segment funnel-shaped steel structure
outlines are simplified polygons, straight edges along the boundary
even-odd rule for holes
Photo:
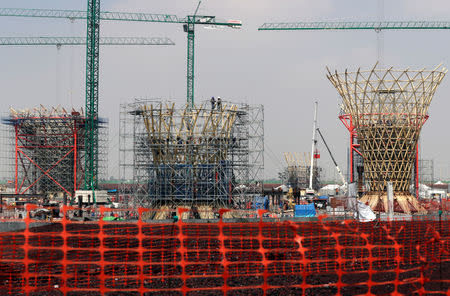
[[[394,197],[404,212],[409,213],[412,209],[423,211],[417,200],[409,191],[416,157],[417,145],[421,129],[428,117],[428,109],[436,89],[446,74],[447,70],[439,66],[433,70],[412,70],[378,69],[376,64],[373,69],[365,71],[359,69],[355,72],[333,73],[328,69],[327,77],[338,91],[342,99],[342,106],[343,112],[351,117],[363,158],[364,170],[364,178],[369,189],[363,198],[363,202],[368,202],[372,208],[376,208],[380,201],[384,202],[380,205],[387,209],[386,187],[388,182],[393,182]]]

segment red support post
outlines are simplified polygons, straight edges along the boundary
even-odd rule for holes
[[[77,189],[77,150],[77,134],[76,119],[74,122],[74,131],[73,135],[74,141],[73,149],[74,153],[74,167],[73,172],[74,183],[73,196],[75,196],[75,193]]]
[[[353,183],[354,181],[354,175],[353,171],[354,167],[353,156],[353,151],[354,137],[353,132],[350,132],[350,162],[349,166],[350,168],[350,183]]]
[[[19,126],[15,125],[15,194],[18,194],[18,127]]]
[[[353,121],[351,115],[347,114],[343,115],[340,115],[339,118],[344,125],[346,127],[350,134],[350,142],[349,140],[350,148],[350,179],[350,183],[354,183],[354,160],[353,153],[355,152],[362,156],[361,152],[357,149],[360,145],[354,143],[354,139],[355,139],[357,134],[353,125]]]

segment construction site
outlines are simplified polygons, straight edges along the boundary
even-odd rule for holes
[[[237,100],[196,94],[193,82],[211,81],[207,74],[194,79],[194,44],[196,28],[240,29],[246,24],[239,20],[222,20],[203,12],[200,0],[193,14],[185,16],[136,12],[113,12],[100,9],[100,0],[87,0],[86,10],[18,8],[0,8],[0,18],[83,22],[87,37],[0,37],[0,45],[25,46],[85,46],[85,101],[46,106],[33,98],[34,105],[24,108],[18,97],[5,103],[0,130],[0,295],[35,296],[106,296],[371,295],[450,295],[450,185],[435,168],[439,160],[424,158],[423,135],[437,128],[424,129],[430,118],[433,98],[446,96],[438,91],[446,82],[447,69],[441,64],[434,67],[385,66],[379,59],[366,68],[351,61],[347,68],[326,64],[322,74],[312,79],[331,92],[323,105],[317,99],[303,98],[300,106],[313,115],[306,118],[276,114],[276,133],[267,121],[277,109],[261,100]],[[175,43],[167,37],[99,37],[103,21],[172,24],[180,25],[187,38],[186,71],[186,98],[176,100],[170,92],[165,98],[126,97],[118,103],[117,126],[114,119],[103,117],[103,107],[114,101],[99,99],[100,46],[141,46],[174,47]],[[396,30],[441,30],[450,28],[450,22],[402,22],[381,20],[373,22],[328,22],[264,23],[258,29],[261,36],[267,31],[328,31],[371,30],[377,32]],[[332,120],[320,114],[328,114],[331,103],[338,106]],[[274,88],[261,82],[258,88]],[[276,162],[276,170],[268,163],[268,159]],[[120,88],[128,88],[122,77]],[[232,89],[233,77],[227,74]]]

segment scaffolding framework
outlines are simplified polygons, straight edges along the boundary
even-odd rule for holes
[[[137,100],[133,103],[121,105],[120,120],[120,174],[122,180],[126,180],[121,187],[121,194],[127,202],[134,206],[164,207],[191,206],[207,206],[212,208],[227,207],[237,207],[246,203],[254,194],[261,194],[262,189],[263,151],[263,107],[224,102],[213,107],[207,102],[191,107],[186,105],[178,106],[173,102],[153,100]]]
[[[429,184],[433,184],[435,182],[434,173],[434,160],[432,159],[419,159],[419,183],[429,185]]]
[[[11,159],[10,172],[14,173],[8,180],[14,180],[14,194],[42,194],[50,196],[65,194],[70,197],[74,196],[74,192],[83,186],[85,148],[84,150],[85,118],[82,110],[73,109],[69,111],[61,107],[46,108],[42,106],[27,110],[17,110],[11,109],[9,116],[5,116],[2,120],[7,129],[6,140],[10,148],[7,157]],[[107,162],[103,159],[107,156],[101,152],[101,170],[103,173]],[[105,148],[106,137],[102,136],[102,144]],[[102,129],[101,134],[105,135],[106,129]],[[104,127],[103,121],[99,126]]]
[[[327,77],[337,90],[342,98],[343,115],[339,116],[351,133],[351,148],[361,153],[363,160],[364,180],[369,189],[361,201],[366,202],[373,208],[377,208],[381,200],[381,208],[387,209],[387,197],[386,190],[387,182],[393,182],[394,198],[404,212],[409,213],[413,210],[423,211],[417,200],[409,191],[413,172],[418,173],[418,151],[418,140],[422,126],[428,118],[427,111],[437,87],[445,76],[447,70],[439,66],[430,71],[422,70],[410,70],[378,69],[376,64],[372,70],[340,73],[331,73],[329,69]],[[357,137],[357,145],[352,141]]]
[[[295,190],[303,190],[308,188],[309,186],[310,171],[311,167],[310,162],[310,153],[308,152],[301,153],[297,152],[284,152],[284,158],[286,162],[286,166],[280,176],[283,183],[289,186]],[[313,189],[317,191],[320,187],[320,175],[321,169],[317,165],[317,160],[318,159],[314,158],[315,164],[314,163],[313,185]]]

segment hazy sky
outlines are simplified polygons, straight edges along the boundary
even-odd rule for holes
[[[219,95],[226,100],[263,104],[265,109],[265,177],[275,177],[283,163],[283,151],[310,151],[314,99],[319,101],[319,124],[341,167],[346,170],[348,133],[337,117],[339,96],[326,77],[326,66],[339,71],[372,67],[377,59],[377,34],[371,31],[313,32],[294,31],[284,32],[258,32],[256,28],[265,22],[332,20],[378,20],[378,0],[278,0],[203,0],[199,14],[214,15],[222,19],[237,19],[243,22],[242,30],[223,29],[207,30],[198,25],[196,32],[195,88],[197,101]],[[176,46],[119,47],[101,47],[100,88],[100,115],[109,119],[109,175],[117,176],[118,168],[118,132],[119,104],[131,101],[135,98],[162,98],[184,103],[186,94],[186,36],[180,24],[131,23],[102,21],[101,36],[167,36],[176,42]],[[84,106],[85,94],[85,47],[64,47],[58,51],[54,46],[42,47],[0,47],[0,89],[2,97],[0,112],[5,115],[10,106],[21,108],[43,105]],[[384,31],[384,64],[401,68],[435,68],[439,63],[450,67],[450,30],[444,31]],[[448,136],[450,77],[445,77],[430,107],[430,117],[422,132],[422,158],[435,160],[436,173],[448,177],[450,160],[449,150],[450,140]],[[0,21],[0,36],[85,36],[86,26],[82,21],[3,17]],[[390,0],[384,4],[384,19],[389,20],[450,20],[450,2],[446,0]],[[194,12],[197,2],[193,0],[103,0],[101,10],[176,14],[181,17]],[[13,0],[0,0],[0,7],[71,9],[86,9],[86,1],[41,0],[37,1]],[[331,161],[324,147],[320,145],[322,156],[320,163],[331,171]]]

